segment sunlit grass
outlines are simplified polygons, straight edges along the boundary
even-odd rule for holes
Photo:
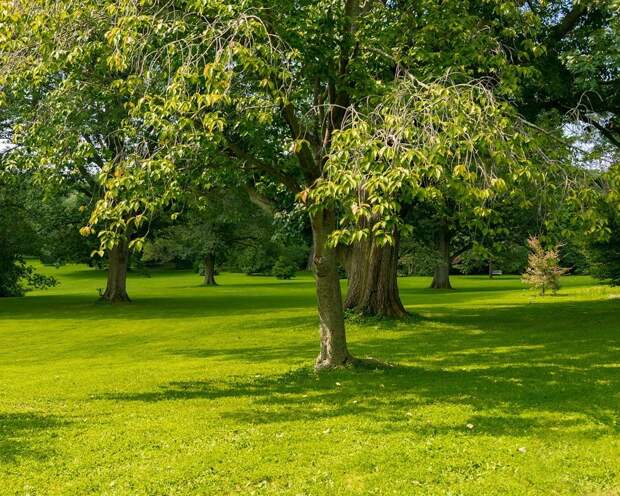
[[[399,494],[523,495],[528,494],[620,495],[620,289],[604,287],[585,277],[568,277],[560,296],[541,298],[523,289],[518,278],[454,277],[455,291],[432,291],[426,278],[401,279],[403,301],[413,315],[407,323],[351,321],[348,329],[351,352],[392,362],[394,368],[378,371],[342,371],[316,376],[311,367],[317,351],[317,323],[311,276],[305,275],[289,281],[229,274],[220,275],[218,288],[201,288],[198,275],[187,272],[153,272],[151,277],[133,274],[128,286],[133,303],[116,307],[95,303],[98,288],[104,285],[103,273],[72,266],[46,270],[60,277],[60,287],[21,298],[0,300],[0,494]]]

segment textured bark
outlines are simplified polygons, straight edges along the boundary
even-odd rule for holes
[[[317,299],[320,327],[320,352],[315,365],[317,370],[339,367],[356,362],[350,354],[347,347],[342,299],[337,268],[337,257],[336,250],[327,246],[327,241],[330,234],[336,227],[335,211],[331,210],[325,210],[311,216],[313,234],[314,254],[314,267]]]
[[[437,240],[437,245],[439,257],[438,265],[437,265],[431,286],[432,289],[452,289],[449,277],[451,265],[450,248],[450,236],[446,225],[444,223],[441,227],[438,233]]]
[[[207,286],[213,286],[217,285],[215,278],[215,258],[213,254],[207,254],[204,258],[204,280],[203,284]]]
[[[348,290],[344,307],[362,315],[372,316],[398,318],[406,317],[407,313],[400,299],[397,279],[398,259],[399,248],[398,243],[398,234],[396,234],[394,245],[379,247],[370,240],[365,240],[354,245],[351,250],[350,261],[347,267],[348,275]]]
[[[129,250],[128,248],[129,240],[126,239],[110,249],[108,256],[108,265],[107,284],[106,289],[101,298],[106,301],[111,303],[126,302],[131,301],[127,294],[126,285],[129,256]]]

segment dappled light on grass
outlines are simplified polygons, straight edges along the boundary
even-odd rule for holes
[[[311,277],[303,274],[292,283],[222,273],[217,288],[194,287],[195,273],[154,272],[151,278],[132,275],[128,285],[135,303],[118,308],[96,305],[92,289],[100,282],[101,272],[70,267],[56,271],[62,285],[47,292],[2,301],[1,316],[0,479],[11,494],[25,492],[26,484],[42,493],[183,494],[203,493],[324,494],[319,488],[329,487],[334,494],[489,494],[612,494],[619,484],[620,309],[613,289],[598,285],[588,278],[567,278],[562,298],[541,298],[523,289],[517,278],[454,278],[455,291],[443,294],[427,289],[428,278],[401,278],[403,300],[412,317],[402,322],[376,319],[348,319],[351,350],[359,357],[374,357],[394,365],[384,369],[346,369],[316,374],[311,367],[317,351]]]

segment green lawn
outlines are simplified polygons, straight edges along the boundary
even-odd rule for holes
[[[403,301],[414,316],[408,323],[349,322],[350,350],[358,356],[372,356],[396,364],[392,369],[377,371],[340,371],[316,376],[311,369],[319,344],[311,276],[305,275],[288,282],[224,273],[217,288],[199,287],[200,277],[190,272],[153,272],[151,278],[133,274],[128,286],[134,303],[117,307],[93,303],[103,282],[102,272],[73,266],[45,270],[59,277],[61,286],[20,299],[0,299],[0,494],[117,494],[121,495],[234,494],[340,495],[344,494],[545,495],[620,495],[620,290],[602,286],[585,277],[568,277],[560,296],[541,298],[523,290],[518,278],[454,277],[455,291],[428,291],[429,278],[401,279]]]

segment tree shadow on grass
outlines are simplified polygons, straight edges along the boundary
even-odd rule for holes
[[[592,438],[620,433],[620,322],[617,301],[559,302],[508,307],[486,307],[442,312],[396,333],[379,328],[350,346],[354,352],[411,363],[374,371],[347,369],[316,375],[309,366],[278,376],[240,376],[217,382],[209,381],[171,382],[154,391],[108,395],[101,399],[144,402],[239,399],[239,409],[225,414],[239,421],[254,424],[338,419],[349,416],[362,417],[372,420],[368,428],[388,431],[412,429],[412,419],[421,416],[413,429],[420,432],[464,431],[466,422],[455,424],[441,422],[441,410],[445,408],[469,412],[467,421],[475,425],[472,434],[513,435],[541,432]],[[254,361],[297,358],[312,351],[306,343],[289,347],[230,348],[206,352],[197,350],[193,356]],[[190,354],[186,348],[177,352]],[[422,422],[425,415],[430,423]]]
[[[549,368],[537,368],[537,374],[544,378],[526,386],[519,382],[519,370],[514,368],[479,371],[450,371],[417,367],[398,366],[391,369],[363,373],[352,370],[343,370],[317,376],[307,367],[273,377],[237,377],[225,382],[195,381],[170,383],[153,392],[107,395],[100,399],[144,402],[239,399],[239,407],[225,416],[246,424],[266,424],[325,421],[361,417],[371,421],[367,428],[377,432],[413,431],[424,434],[434,434],[454,431],[467,432],[466,423],[474,423],[473,435],[527,435],[540,430],[590,438],[619,433],[616,417],[617,405],[608,395],[608,388],[590,381],[573,383],[562,386],[548,379]],[[441,418],[441,410],[457,406],[469,412],[468,417],[456,425]]]
[[[5,463],[11,463],[20,458],[28,457],[41,460],[50,456],[50,448],[46,445],[33,445],[33,438],[44,431],[56,430],[69,424],[67,421],[54,416],[31,413],[0,413],[0,464]]]
[[[138,297],[129,304],[113,305],[102,303],[97,305],[96,298],[88,295],[33,295],[20,300],[6,301],[0,310],[0,319],[7,320],[38,319],[47,320],[52,319],[57,320],[70,319],[93,320],[118,319],[131,320],[152,320],[203,317],[217,317],[252,314],[268,310],[273,313],[282,310],[310,309],[315,306],[314,300],[305,292],[294,293],[286,292],[259,294],[250,292],[237,294],[210,292],[194,293],[190,296],[173,296],[169,295]]]

